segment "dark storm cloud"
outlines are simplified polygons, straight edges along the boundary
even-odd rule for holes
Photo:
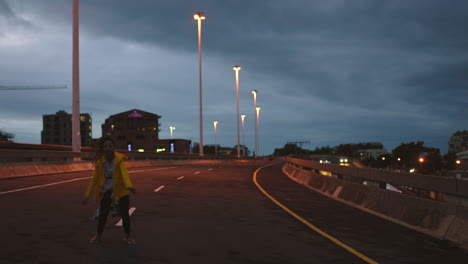
[[[0,19],[3,18],[7,21],[6,22],[5,24],[0,23],[0,34],[3,32],[2,27],[11,26],[18,26],[27,28],[32,29],[34,29],[34,27],[28,20],[24,19],[16,14],[9,4],[6,0],[0,0]]]
[[[427,141],[445,145],[450,134],[463,127],[461,123],[468,112],[464,104],[468,82],[468,35],[466,29],[468,22],[468,2],[463,0],[387,1],[364,0],[290,1],[214,1],[157,1],[151,0],[125,1],[105,0],[80,2],[80,3],[80,22],[82,53],[83,102],[89,102],[86,109],[111,114],[132,109],[135,102],[150,109],[154,103],[134,94],[123,96],[117,94],[125,92],[125,85],[140,88],[140,93],[156,100],[164,118],[176,120],[184,115],[175,116],[164,103],[173,100],[169,91],[152,89],[154,82],[140,80],[153,78],[151,69],[156,68],[162,73],[157,76],[157,85],[171,88],[174,93],[195,97],[195,93],[187,95],[187,86],[196,76],[196,23],[192,16],[194,11],[204,11],[207,17],[203,24],[204,79],[207,90],[207,120],[217,118],[217,112],[233,114],[232,102],[224,99],[232,94],[232,65],[239,64],[243,67],[241,74],[242,100],[247,98],[246,92],[258,88],[260,103],[265,106],[263,131],[270,131],[270,146],[279,147],[292,138],[311,138],[317,145],[338,144],[356,141],[383,141],[393,147],[401,142],[412,140],[425,140],[420,135],[427,135]],[[42,20],[71,31],[72,1],[0,1],[0,37],[6,24],[20,27],[31,32],[40,28]],[[130,44],[151,53],[152,57],[126,51]],[[102,102],[103,97],[127,109],[119,109],[110,103]],[[219,128],[224,129],[230,121],[226,119]],[[192,106],[188,112],[197,112],[196,107]],[[186,97],[181,104],[190,105]],[[54,102],[54,108],[58,108],[61,102]],[[180,56],[164,56],[166,52]],[[110,89],[118,93],[105,94]],[[226,70],[227,82],[221,68]]]

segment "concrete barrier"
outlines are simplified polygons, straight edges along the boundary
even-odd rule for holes
[[[44,175],[61,173],[85,171],[91,171],[94,165],[90,162],[78,162],[74,163],[70,162],[69,163],[53,164],[41,164],[19,163],[6,166],[0,166],[0,179]],[[150,167],[155,166],[183,164],[215,164],[227,161],[217,160],[175,160],[169,161],[165,160],[135,161],[128,160],[126,163],[128,169],[129,168]],[[232,162],[243,162],[238,160],[232,160]]]
[[[310,171],[299,168],[287,162],[283,167],[283,172],[293,180],[309,188],[319,192],[329,197],[364,211],[434,237],[441,239],[446,239],[455,243],[468,250],[468,207],[460,204],[439,201],[427,199],[401,194],[396,192],[338,179],[332,176],[326,176],[314,173],[316,171]]]

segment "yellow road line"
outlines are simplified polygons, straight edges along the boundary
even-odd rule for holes
[[[326,233],[306,220],[289,209],[278,201],[268,193],[261,187],[257,181],[257,174],[261,169],[270,166],[274,164],[270,164],[261,167],[256,170],[253,175],[253,180],[255,184],[259,189],[260,191],[277,205],[294,217],[298,220],[303,223],[316,232],[333,242],[337,245],[345,249],[356,256],[363,260],[367,263],[373,264],[377,264],[377,262],[360,253],[337,239]]]

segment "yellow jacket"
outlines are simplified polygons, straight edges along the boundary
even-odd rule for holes
[[[115,165],[112,180],[113,178],[113,192],[114,200],[118,201],[124,196],[130,194],[128,188],[133,188],[133,185],[129,177],[125,162],[128,158],[128,157],[118,152],[114,152],[115,156]],[[95,167],[94,173],[86,191],[85,197],[89,197],[94,189],[95,191],[95,200],[99,201],[104,183],[105,183],[104,170],[105,157],[103,156],[96,162]]]

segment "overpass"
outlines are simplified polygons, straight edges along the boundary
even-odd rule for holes
[[[442,177],[347,166],[342,166],[314,161],[288,157],[282,170],[290,179],[331,198],[359,209],[425,234],[441,239],[451,241],[463,248],[468,248],[468,179],[457,177]],[[69,161],[77,157],[88,159],[90,153],[77,153],[66,151],[16,150],[8,150],[2,149],[0,153],[0,159],[15,158],[24,158],[30,162],[0,162],[0,178],[7,178],[68,172],[87,171],[92,169],[92,164],[88,161],[75,162]],[[213,160],[199,160],[197,156],[187,155],[174,155],[164,156],[147,153],[129,153],[131,158],[128,163],[128,168],[147,167],[170,163],[199,164],[213,163]],[[429,194],[427,198],[423,198],[386,190],[387,183],[402,188],[424,190]]]

